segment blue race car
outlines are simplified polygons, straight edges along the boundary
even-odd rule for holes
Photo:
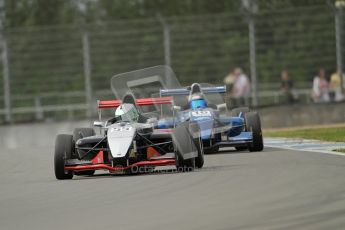
[[[198,124],[205,153],[217,152],[220,147],[234,147],[238,150],[247,150],[255,152],[264,150],[260,118],[258,112],[250,111],[247,107],[233,109],[231,116],[220,115],[219,106],[208,101],[208,95],[214,94],[225,93],[227,89],[224,87],[201,87],[199,83],[194,83],[191,87],[179,89],[160,89],[160,96],[182,96],[187,97],[187,104],[183,106],[175,106],[176,114],[173,120],[160,120],[158,124],[158,128],[168,128],[186,122],[190,122]]]

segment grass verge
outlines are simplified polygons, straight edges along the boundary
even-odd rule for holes
[[[325,127],[319,128],[307,128],[284,130],[272,130],[266,131],[264,132],[264,136],[269,137],[277,137],[296,138],[311,139],[324,141],[335,142],[345,142],[345,126],[340,126],[338,127],[333,127],[329,128]],[[345,153],[345,148],[341,148],[337,149],[332,150],[335,151]]]

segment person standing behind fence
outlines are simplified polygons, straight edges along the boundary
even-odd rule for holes
[[[233,106],[241,106],[250,104],[248,102],[248,101],[250,93],[250,86],[248,77],[244,74],[241,68],[237,67],[238,68],[235,68],[233,73],[234,75],[234,83],[233,88],[231,92],[231,97],[234,98],[234,102],[235,102]]]
[[[293,82],[289,75],[287,70],[283,70],[281,73],[281,90],[286,98],[287,98],[287,102],[291,104],[295,102],[295,98],[293,92]]]
[[[232,108],[231,107],[233,104],[233,102],[231,98],[234,84],[235,82],[235,77],[233,73],[233,71],[230,71],[228,75],[224,78],[224,83],[226,86],[226,103],[228,108]]]
[[[341,84],[339,71],[334,73],[333,73],[330,78],[330,90],[329,94],[331,99],[331,101],[341,101],[343,98],[342,89],[341,91],[340,84]],[[345,77],[343,73],[343,79],[344,85],[345,83]],[[345,89],[345,85],[344,86],[343,84],[343,89]]]
[[[318,73],[319,74],[315,76],[313,80],[312,97],[312,98],[315,103],[328,102],[329,102],[330,98],[329,97],[329,85],[327,81],[325,71],[324,69],[320,69]]]

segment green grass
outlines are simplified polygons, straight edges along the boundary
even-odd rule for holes
[[[297,138],[312,139],[324,141],[337,142],[345,142],[345,126],[341,126],[343,127],[321,128],[317,128],[299,129],[287,130],[267,131],[263,134],[268,137],[278,137]]]
[[[316,128],[298,129],[286,130],[268,131],[264,132],[264,136],[269,137],[277,137],[296,138],[311,139],[324,141],[335,142],[345,142],[345,126],[339,126],[341,127],[321,128]],[[338,149],[334,149],[333,151],[345,153],[345,148],[340,148]]]

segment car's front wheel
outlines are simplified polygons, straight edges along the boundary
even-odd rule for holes
[[[65,170],[65,161],[72,158],[71,157],[73,148],[73,137],[74,136],[70,135],[61,134],[57,136],[55,144],[54,162],[54,166],[55,174],[56,178],[60,180],[67,179],[72,179],[73,177],[73,172]]]

